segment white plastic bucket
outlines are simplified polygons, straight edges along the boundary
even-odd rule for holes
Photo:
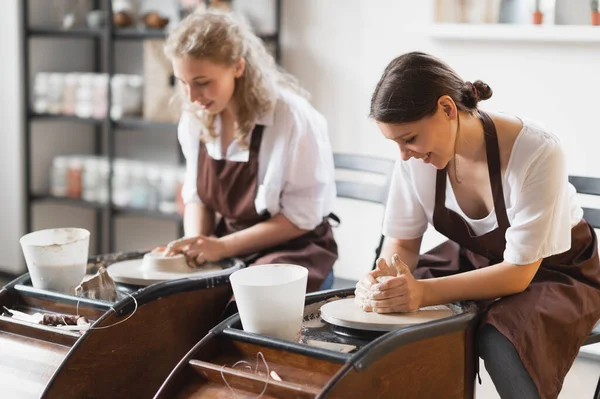
[[[299,336],[302,322],[307,283],[308,270],[301,266],[286,264],[270,264],[253,266],[234,272],[230,277],[230,279],[242,324],[245,331],[292,341],[297,341]]]
[[[34,287],[42,289],[73,294],[75,293],[75,287],[79,285],[86,273],[89,245],[90,232],[84,229],[76,228],[59,228],[36,231],[21,237],[20,242],[30,276]]]

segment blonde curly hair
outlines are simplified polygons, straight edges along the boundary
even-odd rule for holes
[[[307,98],[307,93],[302,89],[295,78],[278,67],[273,57],[266,48],[262,40],[254,34],[249,25],[239,16],[212,11],[203,11],[190,14],[168,35],[164,50],[169,59],[188,57],[197,59],[206,58],[213,62],[226,66],[231,66],[242,58],[246,61],[243,75],[236,80],[233,98],[237,107],[237,124],[235,136],[239,143],[247,145],[247,138],[259,117],[273,108],[277,100],[277,89],[281,87],[290,89]],[[205,142],[207,138],[206,133],[213,139],[218,137],[214,124],[216,116],[211,114],[192,104],[186,96],[180,96],[184,110],[188,110],[199,119],[204,128],[200,138]]]

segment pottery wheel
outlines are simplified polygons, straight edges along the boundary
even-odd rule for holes
[[[453,316],[455,313],[446,306],[435,306],[422,308],[415,312],[407,313],[382,314],[364,311],[355,303],[354,298],[346,298],[327,303],[321,307],[321,318],[325,321],[333,325],[360,330],[379,331],[391,331],[403,327],[428,322]]]
[[[218,274],[223,271],[224,267],[220,264],[210,263],[195,269],[190,269],[189,273],[146,270],[142,269],[142,259],[134,259],[111,264],[107,269],[110,276],[115,282],[141,286],[147,286],[155,283],[184,278],[196,278],[207,277],[211,275]]]

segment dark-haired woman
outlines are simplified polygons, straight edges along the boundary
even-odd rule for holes
[[[582,343],[600,317],[600,268],[595,231],[582,217],[583,213],[575,198],[575,190],[568,182],[564,154],[556,136],[528,119],[479,110],[477,103],[492,96],[491,88],[481,81],[467,82],[442,61],[424,53],[407,53],[393,60],[387,67],[372,96],[371,114],[384,136],[398,145],[402,160],[397,162],[384,223],[386,240],[378,267],[357,284],[356,293],[366,310],[384,313],[410,311],[426,306],[465,300],[478,300],[483,313],[477,337],[480,354],[501,398],[556,398]],[[419,257],[421,239],[429,223],[450,240]],[[393,254],[397,268],[413,271],[380,283],[374,278],[390,273]]]

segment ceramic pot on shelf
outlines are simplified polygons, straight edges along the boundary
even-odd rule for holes
[[[534,25],[540,25],[543,23],[543,19],[544,15],[542,9],[542,2],[541,0],[537,0],[535,1],[534,10],[532,16],[532,21]]]
[[[600,26],[600,1],[598,0],[591,0],[591,5],[590,3],[591,9],[591,25],[596,26]]]

